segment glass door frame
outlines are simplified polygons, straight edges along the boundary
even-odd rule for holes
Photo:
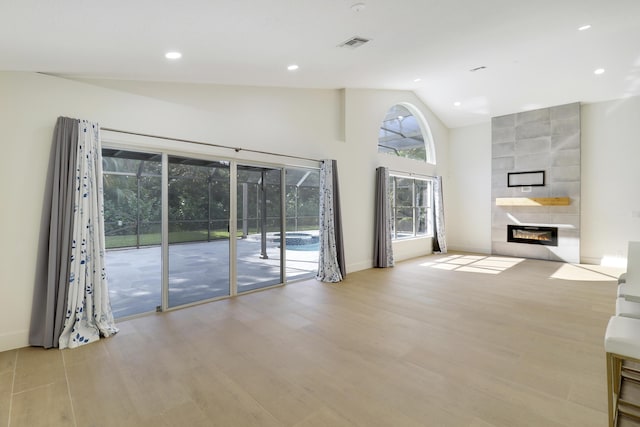
[[[161,248],[162,279],[161,284],[161,304],[160,311],[167,311],[169,306],[169,219],[169,171],[168,159],[169,154],[166,152],[162,152],[162,186],[161,190],[162,204],[162,211],[161,215],[162,219],[161,231],[162,229]]]

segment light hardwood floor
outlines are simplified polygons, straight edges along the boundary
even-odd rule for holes
[[[122,332],[111,338],[74,350],[57,351],[28,348],[0,353],[0,425],[21,426],[327,426],[582,427],[606,425],[606,396],[603,336],[609,317],[614,313],[617,271],[597,267],[466,254],[434,255],[403,262],[391,269],[375,269],[350,274],[344,282],[332,285],[309,281],[167,313],[152,315],[119,323]]]

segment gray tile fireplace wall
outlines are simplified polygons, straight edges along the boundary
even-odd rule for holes
[[[580,194],[581,190],[580,151],[581,138],[580,131],[580,102],[492,118],[492,254],[580,263]],[[507,228],[508,224],[558,227],[558,247],[507,242]],[[496,206],[496,198],[546,198],[551,197],[570,197],[569,206]],[[546,186],[507,187],[507,172],[545,171]]]

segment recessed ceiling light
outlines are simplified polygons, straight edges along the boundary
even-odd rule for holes
[[[456,107],[460,107],[461,106],[461,102],[459,101],[457,101],[452,104]]]
[[[286,68],[290,71],[294,71],[299,69],[299,66],[295,64],[291,64],[293,65],[290,65]]]
[[[584,25],[578,28],[579,31],[583,31],[587,30],[591,28],[591,25],[587,24],[588,25]]]
[[[605,71],[605,69],[601,68],[597,68],[599,69],[594,70],[594,74],[599,75],[603,74]]]
[[[416,78],[412,81],[416,82],[416,83],[421,81],[423,79],[419,78]]]
[[[168,59],[178,59],[182,57],[182,53],[176,51],[166,52],[165,57]]]

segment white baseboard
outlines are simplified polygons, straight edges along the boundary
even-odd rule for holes
[[[595,257],[581,256],[580,261],[581,264],[599,265],[604,266],[610,267],[621,268],[626,269],[628,261],[626,257],[618,256],[611,256]]]
[[[470,247],[450,246],[448,248],[449,251],[467,252],[479,254],[490,255],[491,253],[491,248]]]
[[[353,263],[347,264],[347,274],[352,273],[359,271],[368,269],[373,268],[373,259],[368,259],[370,260],[366,260]]]

